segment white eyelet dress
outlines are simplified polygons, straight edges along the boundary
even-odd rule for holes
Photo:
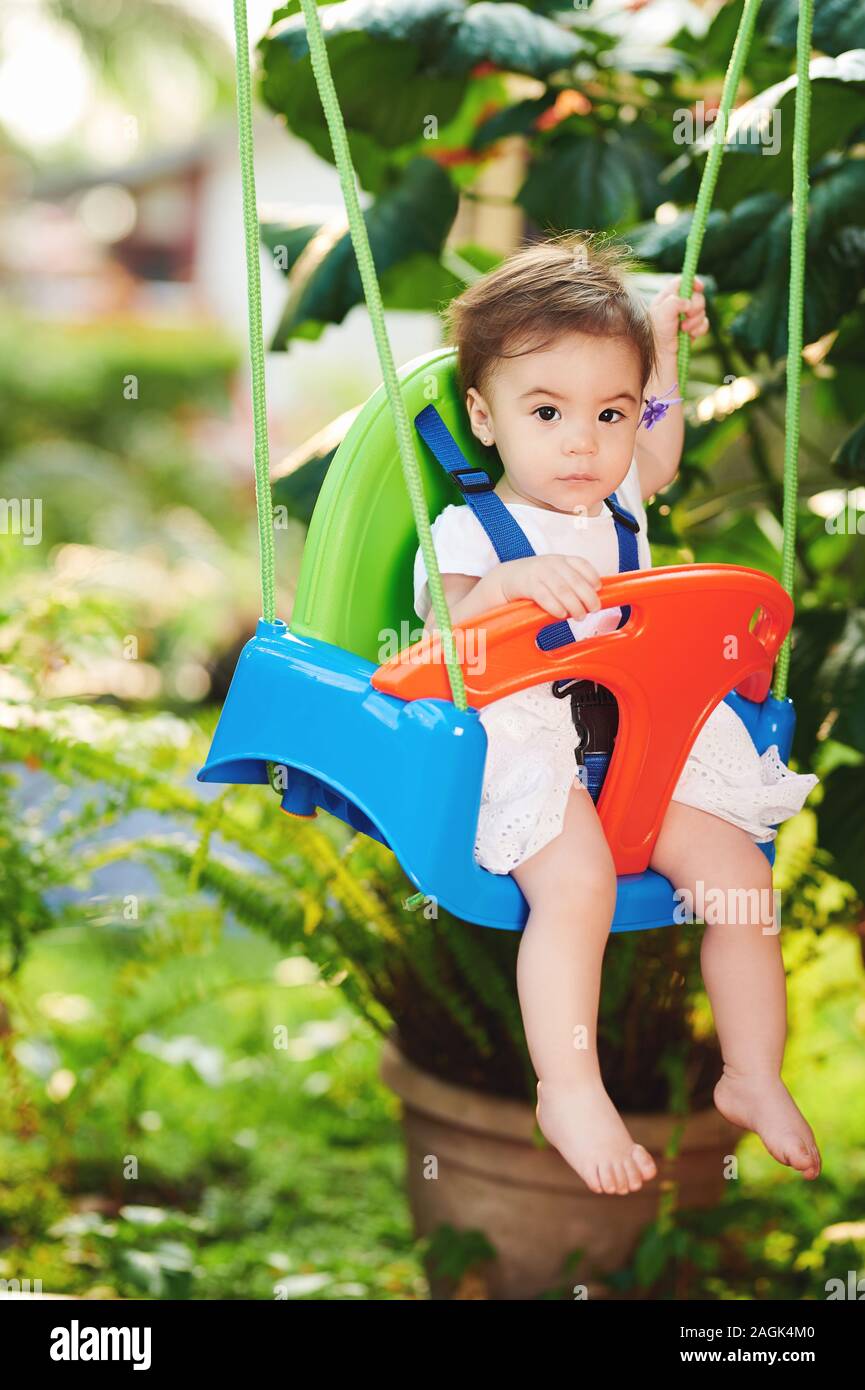
[[[479,712],[488,743],[474,856],[479,864],[493,873],[507,874],[561,834],[570,787],[583,787],[576,775],[570,699],[556,699],[548,681],[495,701]],[[713,711],[695,739],[671,799],[709,812],[742,828],[757,843],[775,839],[774,826],[796,814],[819,779],[813,774],[796,774],[783,763],[775,744],[759,755],[742,720],[723,700]],[[578,555],[591,561],[602,576],[618,573],[618,546],[612,514],[605,505],[597,517],[553,512],[527,504],[507,504],[537,553]],[[432,524],[432,535],[441,572],[481,576],[500,563],[491,542],[468,504],[447,506]],[[616,495],[639,522],[638,553],[640,568],[652,568],[637,466],[635,458]],[[576,638],[615,630],[622,612],[616,608],[568,621]],[[425,620],[430,604],[425,564],[418,548],[414,571],[415,611]]]

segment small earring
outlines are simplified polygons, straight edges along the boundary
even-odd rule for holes
[[[483,436],[482,441],[485,445],[489,445],[490,441],[488,436],[484,435],[486,436]]]

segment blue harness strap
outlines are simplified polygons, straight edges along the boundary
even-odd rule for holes
[[[487,471],[469,464],[436,408],[431,403],[415,417],[416,428],[438,462],[457,484],[490,540],[501,562],[531,557],[536,553],[521,527],[497,493]],[[621,505],[614,493],[604,500],[613,515],[616,530],[620,573],[639,569],[637,537],[639,524],[633,514]],[[576,641],[568,622],[561,620],[542,628],[536,639],[542,650],[551,650]],[[622,606],[618,627],[622,627],[630,614],[629,606]]]

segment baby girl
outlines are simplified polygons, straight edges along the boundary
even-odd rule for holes
[[[678,296],[679,280],[662,290],[647,310],[626,283],[624,254],[616,245],[570,234],[523,248],[468,288],[449,308],[449,329],[458,349],[460,384],[473,432],[484,446],[497,449],[504,471],[495,491],[530,540],[535,556],[502,563],[469,505],[449,505],[434,521],[432,534],[453,622],[468,622],[505,603],[530,598],[579,638],[616,629],[622,609],[599,610],[599,578],[619,571],[616,521],[605,500],[612,496],[638,523],[638,567],[651,567],[644,502],[675,479],[685,427],[678,398],[676,353],[679,324],[694,339],[708,329],[700,280],[690,301]],[[518,956],[517,985],[530,1054],[538,1079],[537,1121],[545,1136],[594,1192],[622,1195],[637,1191],[658,1172],[653,1157],[630,1134],[600,1079],[596,1039],[601,967],[616,900],[616,871],[591,794],[578,773],[570,699],[557,698],[548,682],[495,701],[480,712],[488,743],[475,850],[475,860],[493,873],[512,873],[530,907]],[[813,1180],[822,1164],[812,1131],[781,1079],[786,1030],[785,972],[772,903],[772,868],[758,844],[775,838],[774,826],[798,812],[818,778],[794,773],[782,762],[774,745],[760,757],[739,715],[724,701],[715,708],[693,743],[654,846],[649,865],[696,901],[699,881],[711,901],[762,906],[706,916],[700,961],[723,1056],[723,1072],[714,1089],[715,1106],[731,1123],[757,1132],[771,1155]],[[415,611],[434,627],[421,551],[415,561]],[[651,395],[671,405],[642,411]]]

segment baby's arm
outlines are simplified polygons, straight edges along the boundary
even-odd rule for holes
[[[653,395],[661,398],[678,394],[678,349],[680,328],[695,341],[708,330],[709,322],[705,314],[704,282],[695,276],[691,298],[687,300],[678,295],[682,278],[680,274],[662,289],[649,306],[656,348],[656,368],[647,384],[646,399]],[[646,501],[673,481],[677,475],[682,455],[684,436],[683,405],[670,402],[665,417],[650,429],[638,429],[635,448],[642,500]]]
[[[442,574],[442,581],[453,623],[464,623],[491,609],[521,598],[532,599],[554,617],[582,618],[601,607],[596,590],[601,581],[601,575],[589,561],[574,556],[544,555],[500,563],[481,577],[450,573]],[[437,625],[432,608],[424,624],[426,630],[433,631]]]

